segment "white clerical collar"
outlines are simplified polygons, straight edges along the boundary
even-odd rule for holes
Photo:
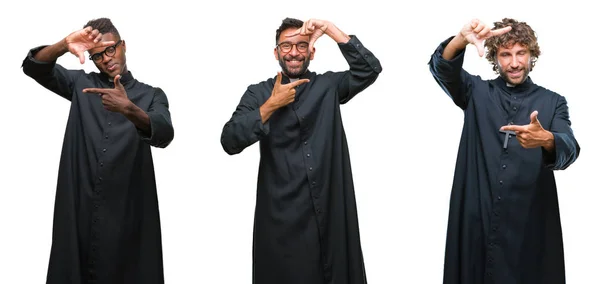
[[[300,79],[298,78],[288,78],[290,79],[290,83],[294,82]]]

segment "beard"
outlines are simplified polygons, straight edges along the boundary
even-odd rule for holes
[[[498,65],[499,74],[506,82],[516,86],[522,83],[526,80],[531,69],[531,63],[529,62],[526,66],[515,68],[508,67],[506,68],[497,63]],[[522,71],[522,75],[519,77],[510,77],[510,72],[514,72],[512,71]]]
[[[310,62],[309,57],[310,59],[310,53],[306,53],[307,56],[299,55],[293,56],[289,55],[283,56],[279,55],[279,64],[285,74],[290,78],[298,78],[306,72],[309,66]],[[297,67],[287,67],[291,60],[295,60],[303,63]]]

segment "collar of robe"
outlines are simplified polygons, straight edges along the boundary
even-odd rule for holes
[[[312,73],[308,68],[305,73],[304,73],[298,78],[296,79],[309,79],[312,77]],[[283,72],[282,80],[281,84],[287,84],[291,82],[290,78],[284,73]],[[274,78],[276,81],[276,76]]]
[[[506,91],[510,93],[521,94],[526,95],[530,93],[535,90],[537,85],[533,83],[533,82],[530,76],[528,76],[524,82],[515,86],[509,86],[508,84],[502,77],[498,76],[494,81],[496,85],[500,87]]]
[[[122,76],[120,80],[123,85],[133,80],[134,78],[131,72],[129,71],[128,71],[125,73],[120,75]],[[109,77],[106,73],[101,72],[99,76],[101,77],[102,81],[109,82],[111,85],[114,84],[114,79]]]

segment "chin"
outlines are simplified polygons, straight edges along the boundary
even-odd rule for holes
[[[114,78],[116,76],[120,74],[120,72],[116,70],[111,72],[106,71],[106,73],[109,77]]]
[[[287,76],[291,78],[298,78],[306,72],[306,70],[290,70],[288,69],[286,73]]]
[[[511,83],[515,85],[520,84],[522,84],[525,80],[525,78],[521,77],[520,78],[511,80]]]

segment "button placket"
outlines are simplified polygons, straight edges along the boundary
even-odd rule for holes
[[[110,128],[113,124],[110,120],[110,114],[107,114],[106,119],[106,125],[102,134],[100,144],[102,145],[101,150],[97,164],[98,165],[96,185],[94,189],[93,206],[91,217],[91,235],[89,249],[88,266],[89,264],[89,279],[92,281],[97,278],[96,271],[96,266],[98,259],[98,254],[100,250],[100,240],[98,232],[99,232],[102,221],[101,213],[103,201],[102,193],[104,184],[105,182],[103,176],[105,165],[105,157],[109,149]]]

